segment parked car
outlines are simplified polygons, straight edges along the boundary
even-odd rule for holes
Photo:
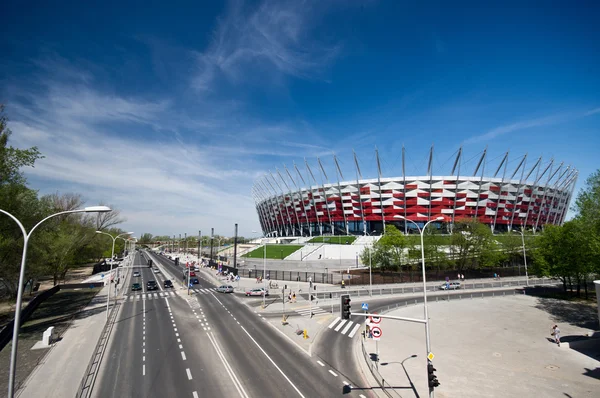
[[[134,271],[132,276],[135,277],[140,277],[141,275],[142,274],[138,271]]]
[[[153,290],[157,290],[158,288],[157,282],[153,280],[151,280],[147,282],[147,289],[148,291]]]
[[[227,293],[233,293],[234,289],[233,286],[227,285],[221,285],[223,286],[219,286],[216,290],[218,291],[216,292]]]
[[[440,285],[439,289],[442,290],[455,290],[460,289],[460,283],[458,282],[449,282],[449,283]]]
[[[190,282],[195,285],[195,284],[199,284],[199,282],[198,278],[194,278],[190,279]]]
[[[142,288],[140,284],[138,283],[133,283],[131,289],[133,291],[137,291],[142,290]]]
[[[256,288],[252,289],[248,289],[245,291],[245,295],[248,296],[269,296],[269,292],[263,288]]]
[[[171,280],[165,280],[164,283],[164,288],[173,288],[173,284]]]
[[[194,271],[190,271],[190,277],[196,277],[196,273]]]

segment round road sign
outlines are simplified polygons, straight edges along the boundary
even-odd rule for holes
[[[374,338],[380,338],[382,334],[382,332],[380,328],[376,326],[372,327],[371,328],[371,332]]]
[[[378,316],[373,315],[370,317],[371,323],[378,324],[381,322],[381,318]]]

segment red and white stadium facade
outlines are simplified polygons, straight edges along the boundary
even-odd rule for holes
[[[388,178],[382,177],[377,153],[379,177],[374,179],[357,178],[353,181],[323,182],[323,175],[327,178],[326,172],[318,158],[322,183],[318,184],[309,165],[305,162],[305,175],[294,164],[295,174],[286,168],[284,172],[270,173],[254,183],[253,193],[260,222],[265,236],[308,236],[354,234],[380,234],[385,224],[393,224],[406,233],[413,231],[414,224],[403,219],[411,220],[421,226],[428,221],[443,217],[444,221],[434,223],[447,231],[455,221],[474,218],[490,227],[493,232],[504,232],[514,229],[538,229],[547,224],[563,224],[579,172],[570,166],[558,165],[552,160],[544,166],[540,157],[531,169],[525,170],[527,154],[521,159],[517,168],[512,173],[507,173],[508,153],[504,156],[493,177],[484,176],[485,150],[474,172],[469,176],[459,175],[462,149],[458,153],[450,176],[405,176]],[[300,188],[299,182],[313,181],[308,188]],[[336,158],[334,157],[337,173],[343,177]],[[429,167],[429,174],[431,170],[433,148],[431,149]],[[355,154],[357,175],[361,174]]]

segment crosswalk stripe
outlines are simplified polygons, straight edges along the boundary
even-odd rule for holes
[[[135,296],[130,296],[129,299],[129,301],[133,301],[134,297]]]
[[[154,293],[154,298],[158,298],[158,297],[157,293]]]
[[[171,291],[172,292],[169,292],[172,297],[176,296],[175,295],[175,293]]]
[[[343,330],[342,328],[341,334],[343,334],[344,335],[350,328],[353,324],[353,322],[351,321],[349,321],[344,328]]]
[[[353,338],[356,333],[358,330],[360,326],[360,325],[361,324],[357,323],[349,334],[348,336],[349,338]]]
[[[145,299],[146,298],[146,294],[144,294],[146,293],[142,294],[142,299]]]
[[[338,317],[327,327],[331,329],[331,328],[342,318]]]
[[[334,329],[337,333],[341,328],[347,321],[348,320],[342,320],[339,324],[339,325]]]

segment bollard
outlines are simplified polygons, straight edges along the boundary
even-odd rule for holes
[[[307,330],[308,329],[304,329],[303,333],[303,337],[304,339],[308,339],[309,338]]]

